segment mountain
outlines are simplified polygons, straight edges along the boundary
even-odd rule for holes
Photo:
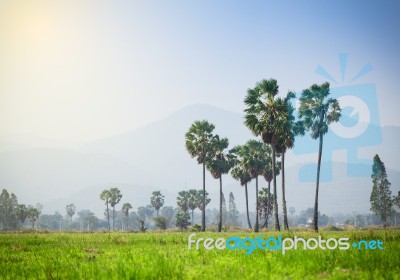
[[[206,119],[215,124],[216,128],[215,132],[230,140],[230,146],[241,144],[254,137],[243,124],[243,115],[204,104],[200,104],[186,107],[161,120],[119,136],[95,141],[72,150],[49,148],[36,148],[19,146],[13,150],[0,150],[0,187],[15,193],[22,203],[44,203],[44,211],[48,213],[57,210],[64,212],[65,204],[76,203],[78,209],[91,209],[101,216],[104,208],[103,203],[98,197],[102,189],[116,186],[120,188],[124,196],[122,200],[132,202],[135,207],[149,204],[151,192],[159,188],[166,196],[166,205],[175,206],[177,192],[184,189],[195,188],[200,189],[202,184],[202,169],[195,159],[190,158],[184,147],[184,135],[194,120]],[[342,211],[347,212],[367,212],[369,208],[369,196],[371,188],[370,177],[348,177],[345,171],[347,167],[354,168],[346,163],[345,150],[332,151],[334,164],[330,167],[325,161],[322,167],[322,172],[333,171],[333,181],[321,183],[321,211],[327,213]],[[287,201],[289,206],[293,206],[299,211],[313,205],[315,183],[306,183],[301,177],[305,175],[315,177],[315,169],[311,168],[306,175],[303,167],[305,162],[316,162],[316,153],[298,154],[288,151],[286,159],[287,173]],[[399,191],[400,181],[399,145],[395,142],[400,138],[400,127],[382,127],[382,145],[359,148],[358,153],[361,158],[371,159],[375,153],[379,154],[387,167],[393,193]],[[230,190],[234,193],[239,210],[244,210],[243,188],[227,174],[224,178],[224,192],[227,199]],[[216,207],[218,199],[218,180],[213,179],[207,172],[206,181],[208,190],[212,199],[210,207]],[[255,198],[254,185],[249,184],[250,205],[254,205]],[[329,147],[324,148],[323,160],[329,160]],[[305,142],[317,146],[317,142],[305,136]],[[364,164],[364,169],[370,170],[370,165]],[[264,181],[260,179],[262,186],[267,186]]]

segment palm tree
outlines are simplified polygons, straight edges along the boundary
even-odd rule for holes
[[[244,149],[243,146],[235,146],[231,151],[231,152],[234,156],[234,165],[232,169],[231,168],[231,173],[232,177],[240,182],[241,186],[244,186],[245,188],[246,210],[248,227],[250,229],[253,229],[252,228],[249,216],[248,199],[248,194],[247,185],[252,179],[251,175],[245,167],[245,165],[244,167],[245,161],[244,157],[247,156],[243,153]]]
[[[34,228],[35,222],[39,217],[40,213],[40,211],[36,208],[30,205],[28,207],[27,213],[27,217],[32,223],[32,228]]]
[[[189,208],[189,204],[190,196],[189,191],[182,191],[178,192],[177,202],[177,206],[184,212],[187,212]]]
[[[132,209],[132,205],[129,203],[124,203],[122,207],[122,210],[125,216],[126,223],[125,228],[125,230],[128,230],[129,224],[128,225],[129,221],[129,217],[128,219],[129,214],[129,210]]]
[[[106,213],[108,225],[108,229],[110,232],[110,228],[109,211],[109,205],[111,197],[111,195],[110,190],[103,190],[100,195],[100,199],[105,201],[106,209]]]
[[[206,164],[207,168],[215,179],[219,179],[220,187],[220,211],[219,216],[218,232],[221,232],[222,228],[222,215],[223,217],[222,210],[223,199],[222,186],[222,175],[228,173],[232,166],[232,156],[225,151],[229,145],[229,142],[227,138],[220,139],[217,134],[212,140],[212,156],[206,160]]]
[[[259,141],[253,140],[249,140],[243,147],[243,151],[247,156],[245,157],[244,166],[251,176],[251,177],[255,179],[256,183],[256,219],[254,231],[257,232],[259,231],[259,208],[258,210],[259,205],[258,198],[258,177],[263,174],[265,166],[271,159],[270,150],[268,146],[263,143]]]
[[[120,201],[122,197],[122,195],[119,189],[117,188],[110,188],[110,198],[109,202],[111,207],[113,207],[113,214],[112,218],[113,222],[113,229],[114,231],[115,221],[115,207]]]
[[[191,222],[193,226],[194,222],[194,220],[193,222],[194,216],[194,210],[198,207],[199,203],[202,199],[202,191],[200,190],[190,189],[188,192],[188,197],[187,206],[191,211]]]
[[[303,124],[306,131],[310,131],[311,139],[319,139],[319,143],[318,162],[317,169],[316,188],[314,210],[314,217],[313,222],[315,231],[318,231],[318,200],[319,188],[320,172],[322,152],[323,142],[323,137],[328,131],[328,126],[330,123],[339,121],[341,114],[341,109],[337,100],[332,98],[328,98],[330,91],[330,86],[327,82],[320,85],[314,84],[308,89],[303,90],[300,100],[299,117]]]
[[[66,206],[66,210],[67,214],[70,218],[70,230],[72,230],[72,218],[73,216],[76,212],[76,208],[74,204],[70,204]]]
[[[272,161],[272,156],[271,159],[265,166],[263,174],[262,174],[265,180],[267,181],[268,185],[267,192],[268,196],[267,197],[273,201],[273,197],[271,194],[271,187],[270,189],[271,182],[273,178]],[[279,176],[280,172],[281,165],[279,161],[276,161],[275,166],[275,176]],[[270,212],[270,208],[266,208],[267,213],[265,213],[265,214],[267,218],[266,218],[262,227],[268,228],[268,218],[270,215],[269,210]]]
[[[16,208],[16,212],[17,218],[18,218],[20,222],[22,227],[27,217],[28,211],[28,209],[25,204],[18,204]]]
[[[304,134],[302,123],[296,123],[294,115],[294,108],[291,103],[291,99],[295,98],[295,94],[293,92],[289,92],[285,99],[280,99],[276,102],[282,102],[283,106],[286,110],[285,119],[283,119],[283,127],[280,134],[278,135],[278,139],[276,145],[276,150],[281,156],[282,183],[282,204],[284,229],[289,231],[289,227],[287,215],[286,197],[285,186],[285,154],[287,150],[293,148],[296,135],[300,134]]]
[[[157,216],[158,218],[159,214],[159,210],[164,204],[164,195],[162,195],[160,191],[154,191],[152,194],[151,201],[151,205],[155,208]]]
[[[272,166],[276,166],[276,145],[278,137],[282,131],[283,125],[282,119],[284,120],[286,111],[283,105],[276,96],[278,93],[278,85],[276,79],[272,79],[268,80],[263,80],[257,83],[255,89],[248,89],[244,102],[246,106],[245,113],[245,125],[257,136],[261,136],[264,143],[269,144],[272,150]],[[276,186],[276,182],[275,169],[273,169],[274,204],[273,202],[274,216],[275,230],[280,230],[278,215],[278,210]]]
[[[205,207],[206,203],[205,176],[205,165],[206,159],[209,153],[211,141],[214,136],[213,131],[215,127],[214,125],[205,120],[200,121],[195,121],[191,126],[188,131],[185,135],[185,146],[188,152],[192,158],[196,157],[198,164],[203,164],[203,199],[202,204],[204,207],[202,210],[202,231],[205,231]]]

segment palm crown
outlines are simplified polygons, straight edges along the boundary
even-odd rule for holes
[[[309,89],[304,90],[300,99],[299,117],[303,120],[304,128],[311,131],[311,138],[316,139],[321,135],[325,135],[328,131],[328,125],[333,122],[337,122],[341,115],[341,109],[337,100],[332,98],[327,98],[330,93],[329,86],[327,82],[320,85],[313,84]]]

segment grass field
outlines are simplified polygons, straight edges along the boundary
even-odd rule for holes
[[[188,237],[191,233],[166,232],[142,233],[0,233],[0,274],[2,279],[156,279],[322,279],[400,279],[400,230],[381,231],[364,230],[362,231],[323,231],[319,233],[324,239],[346,237],[350,238],[350,242],[364,240],[381,239],[384,243],[384,250],[361,250],[351,247],[347,251],[335,250],[291,250],[282,255],[281,251],[264,251],[259,249],[248,255],[242,250],[207,250],[203,248],[198,250],[188,250]],[[202,237],[223,238],[227,239],[236,235],[243,237],[266,237],[282,235],[283,238],[296,236],[306,238],[319,236],[313,232],[290,232],[236,233],[232,232],[220,233],[197,233],[196,238]]]

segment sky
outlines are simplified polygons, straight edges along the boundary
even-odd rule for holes
[[[278,79],[281,95],[290,90],[300,91],[316,83],[323,83],[326,79],[316,73],[317,65],[323,67],[338,83],[331,86],[349,85],[352,77],[368,63],[373,70],[351,84],[373,83],[376,87],[381,125],[400,125],[400,120],[397,116],[397,86],[400,61],[400,20],[397,14],[400,9],[400,2],[394,1],[153,1],[0,1],[0,137],[34,135],[66,147],[85,143],[97,139],[121,134],[163,118],[190,104],[203,103],[241,113],[246,89],[265,77]],[[342,82],[338,57],[339,53],[348,53],[346,76]]]

